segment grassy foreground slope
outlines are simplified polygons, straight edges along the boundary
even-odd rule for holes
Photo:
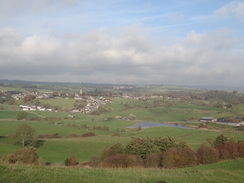
[[[114,183],[112,182],[121,183],[156,183],[161,180],[163,180],[169,183],[179,183],[177,182],[186,183],[213,183],[211,182],[218,183],[226,182],[231,183],[242,183],[244,180],[244,158],[235,160],[219,162],[214,164],[202,165],[194,167],[178,169],[148,169],[142,168],[120,169],[82,169],[78,168],[56,167],[44,167],[26,166],[22,166],[0,165],[0,183],[16,183],[14,182],[22,183],[28,183],[32,182],[39,183],[47,182],[52,183],[70,183],[68,182],[77,183],[83,182],[88,183],[97,183],[95,182],[104,183]]]

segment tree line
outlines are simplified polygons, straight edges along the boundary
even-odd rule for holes
[[[229,92],[229,91],[214,90],[210,90],[202,93],[192,94],[190,95],[192,99],[208,100],[211,101],[223,102],[233,104],[237,104],[244,103],[244,95],[240,93],[238,93],[238,91]]]
[[[93,167],[110,168],[118,168],[139,167],[176,168],[194,166],[200,164],[208,164],[217,162],[221,160],[241,158],[244,158],[244,141],[237,141],[222,134],[213,139],[208,139],[204,142],[201,145],[197,150],[192,150],[186,142],[176,142],[172,137],[144,138],[133,138],[124,147],[121,143],[117,143],[111,146],[104,148],[100,156],[92,157],[88,164]],[[5,163],[16,164],[14,163],[23,164],[39,164],[45,162],[39,158],[34,148],[25,146],[31,146],[38,147],[37,141],[34,137],[35,130],[31,127],[25,124],[20,126],[12,136],[13,139],[24,148],[3,157],[1,161]],[[75,166],[79,163],[73,155],[69,158],[66,158],[64,163],[68,166]],[[91,136],[88,131],[84,136]],[[34,157],[31,159],[27,157]]]
[[[240,157],[244,157],[244,142],[240,141],[236,142],[233,138],[229,138],[222,134],[213,140],[208,140],[208,142],[204,142],[196,151],[192,150],[187,143],[183,142],[177,143],[174,139],[170,137],[162,138],[162,137],[153,139],[149,138],[134,138],[123,147],[120,143],[118,143],[104,149],[100,157],[92,157],[90,162],[91,166],[96,167],[107,167],[116,168],[121,167],[125,168],[130,167],[143,167],[178,168],[183,167],[194,166],[200,164],[208,164],[217,162],[221,160],[230,159],[234,159]]]

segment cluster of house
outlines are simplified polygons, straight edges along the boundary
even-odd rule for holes
[[[48,112],[54,111],[50,108],[46,108],[39,106],[35,106],[23,105],[19,105],[20,109],[20,110],[25,111],[50,111]]]
[[[203,117],[198,120],[201,122],[210,122],[222,125],[226,125],[233,126],[237,127],[244,126],[244,121],[240,118],[223,118],[207,117]]]
[[[84,109],[78,110],[80,109],[74,109],[70,112],[75,113],[87,113],[87,114],[92,112],[98,109],[99,107],[108,103],[111,103],[111,100],[101,97],[97,99],[92,97],[88,97],[87,99],[87,103]],[[53,111],[53,109],[49,108],[47,108],[39,106],[34,106],[23,104],[25,105],[19,105],[20,110],[25,111]]]
[[[21,100],[26,96],[31,95],[37,97],[35,98],[44,99],[50,98],[53,94],[53,92],[42,92],[44,93],[40,92],[25,92],[21,93],[21,92],[17,94],[13,94],[12,97],[13,99],[17,100]]]
[[[91,97],[91,96],[87,98],[87,104],[83,110],[84,113],[90,113],[98,109],[99,107],[108,103],[111,103],[111,100],[106,99],[102,97],[100,97],[97,99],[93,97]]]

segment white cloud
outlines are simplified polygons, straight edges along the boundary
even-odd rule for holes
[[[240,2],[234,1],[230,3],[215,11],[215,14],[219,16],[227,17],[232,16],[240,20],[244,21],[244,2]]]
[[[175,42],[170,45],[163,42],[156,41],[152,38],[144,33],[141,28],[135,27],[126,27],[121,30],[98,31],[87,34],[80,34],[57,36],[45,36],[35,35],[23,37],[15,29],[4,29],[0,30],[0,48],[5,48],[0,50],[0,78],[36,80],[59,81],[91,82],[110,83],[131,83],[186,84],[211,84],[234,85],[242,85],[243,77],[242,73],[244,52],[236,51],[243,44],[243,40],[237,39],[227,32],[223,31],[210,32],[206,34],[199,34],[193,31],[186,37]]]

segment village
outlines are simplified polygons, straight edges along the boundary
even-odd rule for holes
[[[158,100],[175,101],[187,102],[192,100],[192,96],[175,96],[171,94],[164,95],[160,94],[144,94],[124,92],[114,93],[85,92],[81,89],[79,89],[78,92],[73,93],[71,92],[67,93],[54,91],[54,92],[43,91],[33,90],[27,90],[23,92],[19,91],[12,92],[10,91],[1,91],[1,99],[3,100],[10,97],[12,100],[17,101],[20,110],[25,111],[37,111],[56,112],[60,112],[65,110],[55,106],[51,105],[45,105],[38,100],[58,99],[62,99],[67,100],[71,99],[75,101],[74,106],[70,110],[65,109],[66,112],[88,114],[92,114],[103,108],[107,104],[112,102],[111,98],[122,98],[126,99],[146,101],[153,98],[155,107],[159,107]],[[237,117],[233,118],[213,117],[201,117],[198,121],[202,123],[213,123],[221,125],[225,125],[237,127],[244,126],[243,118]],[[116,115],[114,119],[126,119],[128,118]],[[223,105],[223,108],[226,108],[226,105]]]

